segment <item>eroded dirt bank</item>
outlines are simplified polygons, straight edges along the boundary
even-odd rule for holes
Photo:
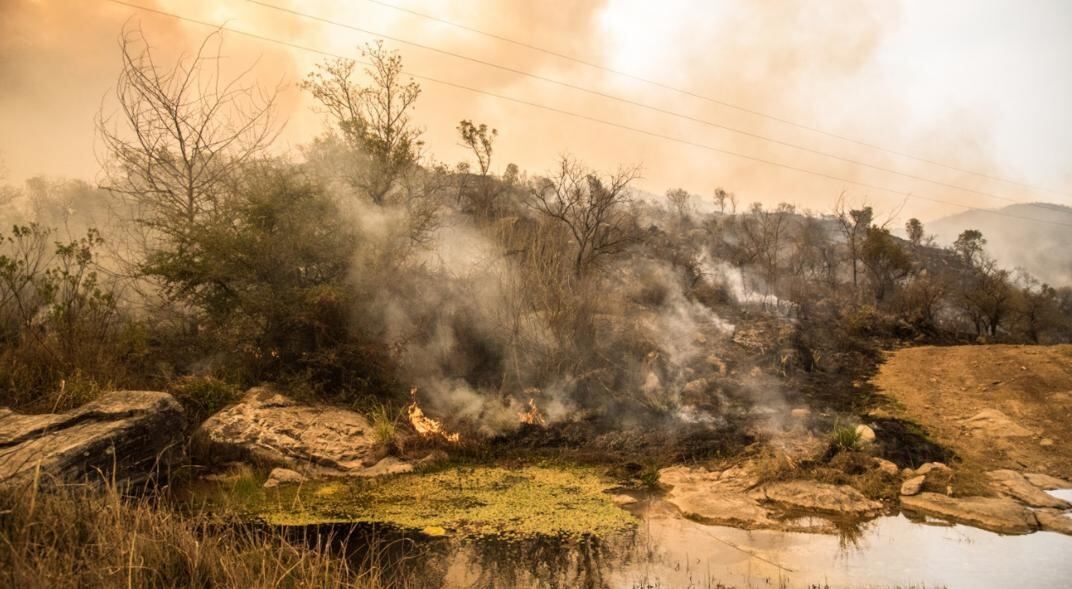
[[[969,346],[905,348],[888,354],[872,382],[887,401],[879,410],[920,424],[933,439],[954,451],[959,458],[955,468],[964,471],[987,471],[999,469],[1030,470],[1068,479],[1072,474],[1072,345],[1042,346],[974,345]]]

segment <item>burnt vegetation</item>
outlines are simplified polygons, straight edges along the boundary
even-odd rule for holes
[[[400,407],[413,386],[430,413],[449,420],[452,428],[492,437],[512,436],[520,446],[598,444],[628,452],[636,445],[663,445],[677,460],[697,455],[689,442],[637,441],[624,432],[673,423],[681,431],[735,428],[758,408],[781,411],[799,401],[855,412],[865,408],[869,395],[851,384],[874,368],[877,349],[900,342],[952,343],[978,340],[1040,343],[1072,341],[1072,290],[1040,283],[1025,273],[999,267],[987,254],[985,235],[967,229],[952,248],[936,247],[919,220],[908,220],[904,240],[869,206],[852,207],[840,198],[831,212],[803,211],[789,204],[738,206],[738,196],[721,188],[702,196],[677,187],[661,197],[637,192],[638,166],[601,173],[566,155],[547,173],[527,173],[504,161],[495,144],[500,131],[467,119],[458,123],[458,138],[473,156],[451,168],[425,154],[421,128],[411,119],[422,89],[405,74],[400,56],[376,44],[365,48],[366,72],[351,60],[327,61],[302,86],[321,105],[329,125],[295,157],[272,156],[275,94],[218,71],[218,36],[169,68],[158,63],[137,31],[126,32],[120,45],[122,69],[114,95],[116,107],[97,121],[107,164],[101,186],[41,179],[3,191],[6,201],[22,203],[0,237],[0,403],[23,410],[54,411],[80,404],[104,389],[139,388],[174,390],[201,414],[247,386],[272,381],[300,396],[362,407]],[[534,406],[553,433],[519,432],[518,416]],[[737,448],[749,439],[730,435],[708,447]]]

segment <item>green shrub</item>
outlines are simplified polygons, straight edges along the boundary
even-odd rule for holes
[[[861,445],[861,441],[860,436],[856,429],[852,426],[835,423],[832,433],[832,443],[835,448],[839,450],[852,451],[858,450]]]
[[[169,392],[177,398],[186,410],[191,426],[196,427],[205,419],[232,403],[237,401],[241,392],[239,388],[231,384],[210,376],[187,376],[174,381],[169,388]]]
[[[386,404],[381,403],[374,406],[369,414],[372,427],[373,437],[378,445],[388,448],[396,446],[397,425],[399,414]]]

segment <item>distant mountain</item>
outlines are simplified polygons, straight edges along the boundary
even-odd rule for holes
[[[1072,286],[1072,207],[1043,203],[1011,205],[991,212],[972,210],[942,218],[924,225],[926,234],[935,236],[940,245],[950,245],[963,230],[978,229],[987,241],[986,251],[1008,269],[1023,267],[1037,278],[1054,286]]]

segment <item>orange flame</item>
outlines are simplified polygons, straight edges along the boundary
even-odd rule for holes
[[[441,422],[426,416],[417,403],[416,398],[416,387],[411,392],[412,401],[408,408],[408,417],[410,422],[418,433],[424,437],[441,436],[447,441],[451,443],[458,443],[460,440],[460,434],[455,432],[453,433],[446,431]]]
[[[546,426],[546,421],[535,402],[531,397],[528,402],[529,409],[523,412],[519,412],[518,416],[521,423],[540,426]]]

